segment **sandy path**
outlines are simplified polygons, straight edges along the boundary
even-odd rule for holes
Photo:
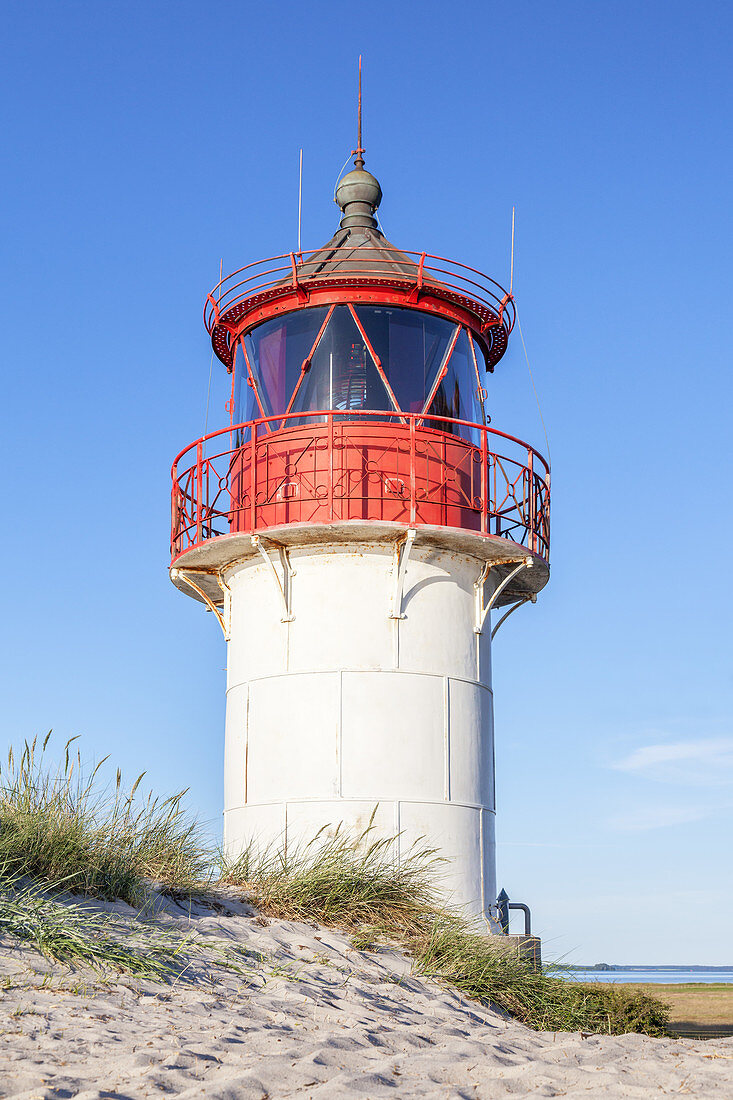
[[[533,1032],[433,984],[410,977],[408,962],[394,951],[369,956],[353,950],[344,935],[275,920],[262,927],[235,903],[231,915],[214,915],[202,908],[190,920],[199,933],[233,940],[263,954],[245,978],[217,969],[196,974],[196,983],[162,987],[126,979],[104,988],[69,974],[45,987],[38,957],[3,944],[0,961],[5,983],[0,988],[0,1096],[28,1099],[77,1097],[81,1100],[169,1096],[215,1100],[366,1097],[440,1097],[481,1098],[543,1096],[630,1098],[670,1094],[733,1099],[733,1039],[708,1041],[660,1040],[634,1035],[615,1038]]]

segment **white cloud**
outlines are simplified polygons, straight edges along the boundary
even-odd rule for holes
[[[700,807],[668,806],[670,807],[644,807],[624,813],[610,819],[607,824],[614,830],[626,832],[633,832],[677,825],[699,820],[709,816],[712,811],[708,808]]]
[[[733,738],[710,738],[704,739],[654,744],[642,746],[623,759],[612,766],[616,769],[657,780],[684,784],[725,785],[733,781]]]

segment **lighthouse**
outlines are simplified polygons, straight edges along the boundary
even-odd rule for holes
[[[233,857],[250,841],[262,846],[303,844],[322,830],[373,828],[394,840],[396,860],[420,839],[441,852],[440,888],[447,900],[496,931],[495,796],[491,639],[509,612],[535,598],[549,578],[549,467],[537,450],[492,425],[486,381],[505,353],[515,317],[513,297],[492,279],[457,262],[395,247],[378,227],[381,185],[366,168],[360,140],[353,166],[335,190],[341,218],[336,233],[323,247],[253,262],[218,283],[205,302],[204,318],[216,355],[231,376],[228,424],[189,445],[173,463],[171,565],[172,583],[213,611],[227,640],[224,818],[224,849]]]

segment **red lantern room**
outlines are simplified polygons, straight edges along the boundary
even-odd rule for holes
[[[219,283],[208,297],[204,317],[217,356],[232,375],[231,424],[201,442],[202,468],[192,446],[178,458],[174,472],[173,559],[213,538],[233,532],[256,532],[291,523],[326,523],[367,520],[450,527],[522,544],[546,565],[549,551],[549,468],[535,449],[491,427],[484,378],[503,357],[515,319],[513,297],[492,279],[451,260],[398,249],[380,233],[375,215],[382,197],[380,185],[358,155],[355,168],[339,182],[335,197],[343,213],[337,233],[322,249],[280,256],[248,265]]]

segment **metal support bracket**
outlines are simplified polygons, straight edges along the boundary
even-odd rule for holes
[[[171,577],[174,581],[178,578],[195,591],[206,605],[208,609],[214,613],[220,625],[225,638],[228,640],[229,636],[223,617],[219,610],[203,589],[187,575],[185,571],[179,567],[171,569]]]
[[[394,585],[390,609],[389,618],[398,620],[407,618],[402,612],[403,593],[407,564],[416,534],[416,530],[411,528],[395,542],[393,567]]]
[[[280,622],[289,622],[295,620],[292,611],[292,577],[296,575],[291,565],[287,548],[279,544],[275,544],[278,551],[284,579],[281,581],[274,564],[271,558],[258,535],[251,535],[251,545],[258,550],[263,560],[269,567],[283,605],[283,614]]]
[[[228,583],[223,579],[221,568],[216,575],[217,582],[222,593],[223,599],[223,626],[225,638],[228,642],[231,637],[232,607],[232,597],[231,590]]]
[[[492,630],[491,635],[492,641],[501,626],[514,611],[528,602],[536,603],[536,595],[533,593],[524,597],[509,607],[509,608],[499,620]]]
[[[514,577],[523,569],[532,567],[533,561],[532,557],[527,557],[509,572],[493,592],[487,604],[484,604],[484,585],[492,566],[490,562],[485,562],[480,575],[474,585],[475,593],[476,619],[474,629],[475,634],[482,634],[485,621],[487,616],[495,604],[498,597]]]

